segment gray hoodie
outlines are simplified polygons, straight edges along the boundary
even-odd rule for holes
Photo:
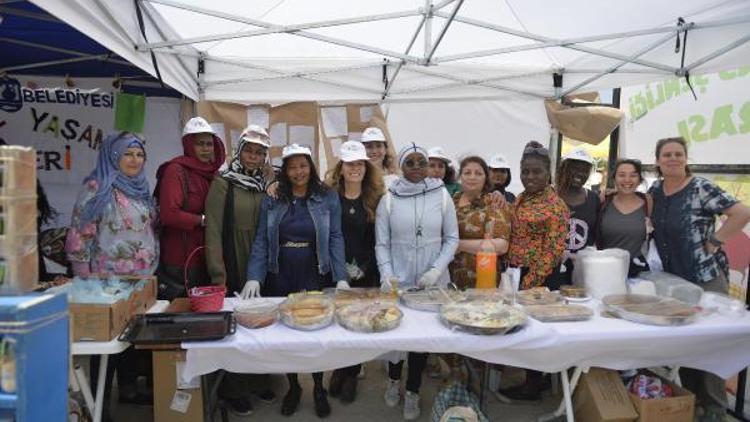
[[[411,183],[402,177],[393,183],[378,205],[376,217],[376,255],[382,281],[396,276],[399,280],[399,287],[407,288],[415,286],[420,277],[431,268],[437,268],[442,274],[438,282],[442,287],[451,282],[447,268],[453,258],[459,242],[459,236],[455,208],[453,203],[441,180],[433,178],[427,178],[418,183]]]

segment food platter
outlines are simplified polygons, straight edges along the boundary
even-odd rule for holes
[[[395,304],[397,301],[397,296],[389,292],[383,292],[378,288],[350,288],[346,289],[333,289],[334,303],[337,309],[341,307],[364,301],[386,303],[391,303]]]
[[[548,305],[558,303],[563,301],[563,299],[559,292],[551,292],[546,286],[541,288],[535,288],[519,291],[517,294],[518,303],[522,305]]]
[[[369,333],[389,331],[398,327],[403,317],[403,313],[396,305],[383,303],[367,302],[361,302],[341,307],[336,310],[336,318],[340,326],[352,331]]]
[[[401,295],[401,301],[405,306],[416,310],[432,312],[439,312],[442,305],[462,300],[463,296],[460,292],[453,290],[425,289],[421,290],[404,291]]]
[[[297,294],[286,299],[279,307],[282,322],[286,325],[297,330],[311,331],[327,327],[333,322],[334,316],[334,305],[332,299],[327,296],[319,294]]]
[[[543,322],[554,322],[577,321],[582,321],[590,319],[593,315],[593,311],[588,307],[579,305],[559,304],[551,305],[530,305],[524,307],[525,311],[533,318]]]
[[[251,299],[249,300],[243,300],[235,304],[234,311],[235,318],[238,324],[246,328],[253,329],[261,328],[272,325],[278,320],[279,314],[279,306],[275,302],[265,299]]]
[[[526,313],[521,309],[498,303],[465,301],[460,303],[447,304],[442,306],[439,314],[441,321],[449,327],[474,334],[488,335],[497,334],[507,334],[515,331],[524,325],[528,319]]]
[[[643,324],[665,326],[674,326],[690,324],[695,321],[700,312],[697,308],[683,302],[670,298],[647,295],[613,295],[605,296],[602,300],[606,310],[620,318],[634,322]]]

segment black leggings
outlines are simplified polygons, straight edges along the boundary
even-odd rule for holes
[[[422,382],[422,375],[425,369],[428,355],[427,353],[422,353],[408,352],[408,372],[406,386],[406,390],[413,393],[418,393]],[[392,380],[400,380],[404,362],[403,360],[396,363],[389,363],[389,378]]]
[[[301,388],[298,380],[298,374],[294,373],[288,373],[286,374],[290,389],[293,388]],[[323,388],[323,378],[324,372],[317,372],[312,374],[315,389]]]

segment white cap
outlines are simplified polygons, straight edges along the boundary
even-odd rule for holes
[[[448,158],[441,147],[433,147],[428,150],[428,158],[432,158],[439,159],[447,163],[448,164],[452,161]]]
[[[213,129],[205,119],[201,117],[194,117],[189,120],[185,125],[183,131],[183,136],[191,134],[204,133],[209,133],[215,136],[218,136]]]
[[[361,142],[364,143],[377,141],[378,142],[386,142],[385,136],[379,128],[375,127],[369,127],[364,130],[361,138]]]
[[[564,156],[562,157],[562,161],[567,160],[576,160],[585,162],[589,164],[594,164],[594,160],[589,153],[585,150],[581,148],[577,148],[572,150]]]
[[[351,162],[361,160],[367,161],[368,159],[364,145],[358,141],[354,141],[350,140],[343,143],[340,148],[340,160],[344,162]]]
[[[246,142],[253,143],[260,145],[266,148],[270,148],[269,136],[267,132],[263,127],[256,125],[250,125],[243,131],[240,137],[241,140]]]
[[[286,160],[289,157],[296,155],[306,155],[312,157],[311,152],[309,148],[305,146],[301,146],[295,143],[296,144],[291,144],[284,147],[282,151],[282,160]]]
[[[492,169],[506,169],[510,170],[510,166],[504,156],[500,154],[494,154],[490,159],[488,163],[488,167]]]

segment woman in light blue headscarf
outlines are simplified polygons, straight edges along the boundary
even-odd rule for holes
[[[102,144],[95,169],[83,181],[84,187],[74,207],[71,224],[66,241],[66,251],[76,276],[87,276],[92,274],[117,275],[152,275],[158,262],[159,244],[155,234],[156,212],[149,185],[143,170],[146,158],[143,141],[130,132],[109,135]]]

